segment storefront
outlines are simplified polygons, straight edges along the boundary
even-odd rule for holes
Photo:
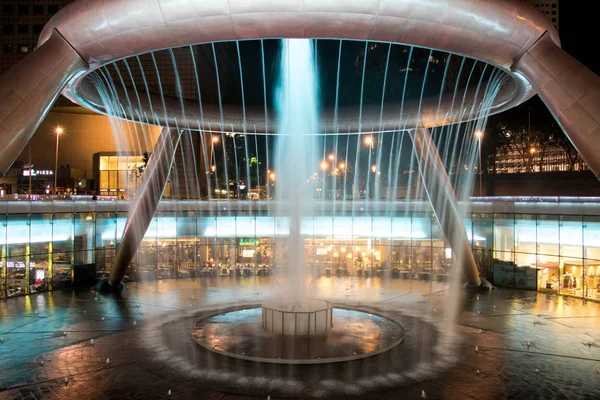
[[[465,225],[481,275],[497,286],[541,291],[600,300],[600,200],[575,203],[497,201],[474,203]],[[296,268],[287,264],[289,221],[271,216],[268,208],[248,211],[249,206],[260,208],[261,204],[254,202],[238,203],[245,211],[225,210],[216,212],[212,203],[163,200],[126,275],[126,280],[182,279],[222,275],[266,275],[279,268]],[[95,265],[97,278],[106,277],[110,273],[126,221],[128,202],[92,201],[66,202],[3,202],[4,213],[0,214],[0,290],[3,297],[68,287],[72,281],[74,266]],[[407,209],[390,216],[383,212],[361,212],[349,210],[331,216],[323,215],[302,220],[301,231],[304,238],[303,262],[309,265],[315,275],[372,277],[446,281],[452,274],[453,254],[432,213],[424,211],[425,205],[409,203]],[[531,212],[532,207],[544,212]]]

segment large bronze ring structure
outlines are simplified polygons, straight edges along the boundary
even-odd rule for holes
[[[23,149],[60,93],[77,103],[99,112],[104,112],[93,89],[86,85],[85,76],[100,67],[116,60],[157,50],[220,41],[279,38],[312,38],[349,39],[403,44],[439,50],[483,61],[505,72],[512,79],[500,92],[490,110],[493,114],[513,107],[538,93],[593,172],[600,177],[600,122],[600,78],[561,49],[558,34],[544,16],[522,0],[479,1],[475,0],[210,0],[79,0],[62,9],[46,26],[40,38],[38,49],[0,78],[0,175],[5,173]],[[335,121],[344,130],[385,130],[400,126],[411,126],[421,172],[428,193],[435,190],[448,194],[444,204],[433,204],[434,211],[450,208],[452,216],[438,217],[443,229],[461,223],[455,197],[427,128],[474,119],[478,116],[468,112],[452,113],[451,108],[437,100],[418,108],[406,104],[405,125],[399,124],[397,113],[364,112],[361,121],[356,121],[356,113],[351,110],[340,112]],[[263,112],[249,110],[242,116],[239,110],[228,110],[226,128],[266,133],[276,124],[265,120]],[[224,126],[223,116],[216,111],[205,113],[201,121],[195,114],[183,115],[166,101],[159,124],[166,126],[173,117],[186,119],[191,129]],[[475,284],[480,283],[476,267],[469,248],[465,268],[467,280]],[[463,229],[455,238],[448,237],[453,247],[470,248]],[[177,140],[177,134],[165,129],[169,142]],[[321,123],[332,126],[334,122],[326,113]],[[146,177],[145,181],[159,185],[161,179]],[[474,104],[479,100],[474,92],[469,101]],[[124,237],[123,242],[134,244],[139,238],[130,241]],[[116,272],[111,281],[121,280]],[[125,113],[122,118],[135,119]]]

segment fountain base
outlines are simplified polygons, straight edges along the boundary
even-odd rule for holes
[[[300,302],[292,302],[288,303],[275,299],[269,299],[262,304],[262,325],[265,331],[278,335],[299,336],[325,335],[333,327],[332,310],[332,304],[324,300],[310,299],[305,299]]]
[[[385,316],[362,310],[345,308],[329,308],[333,323],[326,335],[283,335],[270,332],[263,328],[264,308],[256,307],[254,308],[245,308],[209,317],[194,323],[193,339],[200,346],[215,353],[228,357],[251,361],[278,364],[317,364],[345,362],[370,357],[390,351],[403,341],[404,329],[399,323]]]

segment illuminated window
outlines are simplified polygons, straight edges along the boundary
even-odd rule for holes
[[[100,159],[100,170],[103,171],[104,171],[109,169],[109,161],[108,163],[109,157],[107,156],[101,156]]]

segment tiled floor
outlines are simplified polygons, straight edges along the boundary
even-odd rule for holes
[[[406,327],[406,338],[397,351],[355,363],[332,364],[318,368],[274,366],[229,359],[208,352],[191,341],[193,322],[210,311],[240,304],[257,304],[272,293],[277,282],[271,278],[212,278],[129,285],[121,299],[97,295],[92,291],[64,291],[11,299],[0,303],[0,398],[33,399],[129,399],[182,398],[222,399],[325,396],[330,397],[352,396],[368,399],[429,398],[466,399],[545,399],[549,398],[600,399],[600,304],[525,291],[503,290],[477,295],[460,294],[458,325],[451,323],[451,306],[444,285],[405,281],[356,278],[322,278],[316,283],[315,296],[339,303],[382,309],[395,315]],[[457,338],[441,346],[444,329],[457,332]]]

